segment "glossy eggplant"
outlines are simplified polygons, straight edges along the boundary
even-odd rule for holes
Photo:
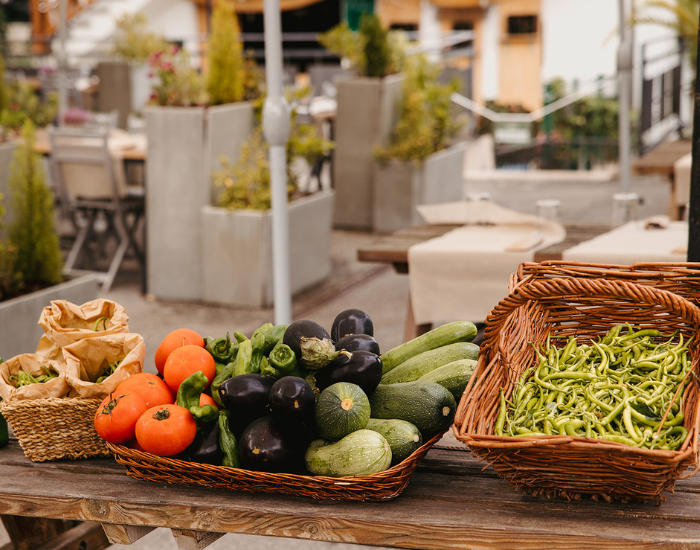
[[[340,354],[338,358],[325,367],[315,373],[315,380],[317,388],[322,391],[326,388],[338,382],[349,382],[357,385],[367,394],[373,392],[380,382],[382,375],[382,362],[379,355],[364,350],[360,350],[349,353],[345,352]]]
[[[336,342],[348,335],[357,334],[366,334],[373,337],[373,323],[369,316],[364,311],[357,309],[347,309],[337,315],[333,322],[330,335],[333,341]]]
[[[380,348],[378,343],[372,336],[365,334],[352,334],[344,337],[337,341],[335,345],[335,350],[345,350],[351,352],[362,350],[371,352],[379,356],[380,352]]]
[[[218,444],[219,434],[219,429],[218,422],[214,421],[203,425],[202,429],[198,432],[193,442],[183,454],[182,458],[189,461],[217,465],[221,465],[223,454],[220,449]]]
[[[301,320],[294,322],[287,327],[283,337],[282,342],[290,347],[294,353],[298,361],[302,360],[301,338],[317,338],[320,340],[332,339],[326,329],[314,321],[308,320]]]
[[[219,394],[223,405],[231,414],[231,430],[238,437],[248,424],[254,420],[270,413],[269,404],[269,393],[276,379],[256,373],[248,373],[232,377],[224,381],[219,388]]]
[[[286,376],[276,381],[270,391],[269,398],[270,408],[274,416],[286,423],[290,423],[297,422],[313,418],[313,414],[315,402],[315,395],[311,386],[302,378],[294,376]]]
[[[302,469],[304,452],[307,444],[306,440],[300,441],[296,433],[292,431],[287,431],[270,415],[253,421],[243,432],[239,440],[239,451],[242,468],[256,471],[298,473]]]

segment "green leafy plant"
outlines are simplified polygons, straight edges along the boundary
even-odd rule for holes
[[[237,102],[244,99],[245,85],[244,73],[245,69],[242,44],[240,38],[240,31],[233,3],[231,0],[217,0],[212,17],[212,28],[209,43],[208,58],[209,64],[206,84],[210,105],[214,105]]]
[[[126,13],[117,19],[112,54],[122,60],[140,63],[146,62],[150,56],[159,51],[166,51],[168,44],[164,37],[148,30],[147,17],[142,13]]]
[[[9,105],[9,91],[4,78],[0,78],[0,113],[7,109]],[[0,52],[0,75],[5,75],[5,62],[4,58]]]
[[[205,104],[205,92],[201,75],[190,64],[189,57],[186,51],[173,46],[165,51],[156,52],[149,59],[149,63],[153,70],[156,82],[152,89],[150,103],[161,106],[192,106]]]
[[[353,31],[346,22],[342,22],[324,33],[318,35],[319,43],[329,51],[337,55],[346,61],[351,69],[356,71],[360,76],[384,76],[402,71],[406,55],[407,42],[405,33],[401,31],[387,31],[383,29],[379,20],[375,14],[364,14],[361,18],[359,31]]]
[[[463,126],[464,120],[454,116],[450,109],[450,95],[460,88],[456,79],[449,84],[440,84],[438,78],[440,70],[438,66],[429,63],[425,56],[415,56],[407,59],[400,118],[393,130],[387,146],[376,145],[374,149],[375,159],[382,164],[392,159],[404,162],[413,161],[420,164],[427,156],[447,147]]]
[[[31,121],[26,120],[22,130],[22,142],[17,149],[10,168],[9,185],[12,192],[12,204],[14,219],[8,230],[9,248],[13,262],[3,261],[5,270],[1,279],[13,289],[35,289],[59,283],[62,279],[62,257],[54,222],[53,196],[46,184],[40,155],[34,151],[35,139],[35,129]]]
[[[9,91],[9,102],[6,108],[0,112],[0,123],[4,139],[16,137],[24,126],[26,121],[30,121],[34,127],[44,127],[51,123],[55,120],[58,110],[58,102],[56,93],[50,93],[46,102],[42,102],[36,91],[30,82],[20,79],[12,84]]]
[[[266,210],[271,208],[270,169],[268,157],[269,147],[263,136],[262,126],[258,125],[249,138],[242,146],[239,158],[234,164],[225,155],[220,158],[221,169],[213,172],[213,184],[220,192],[216,201],[217,206],[229,209],[241,209]],[[298,184],[297,177],[291,167],[295,159],[303,158],[311,167],[332,149],[333,143],[317,135],[315,125],[297,123],[295,112],[292,110],[291,131],[287,146],[287,184],[288,200],[292,200],[298,193]],[[302,90],[293,93],[294,98],[309,91]]]

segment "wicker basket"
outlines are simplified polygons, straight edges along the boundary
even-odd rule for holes
[[[333,478],[329,477],[280,473],[269,473],[190,462],[178,459],[160,457],[118,445],[108,444],[117,462],[126,466],[128,475],[137,479],[159,482],[203,486],[250,492],[275,493],[310,497],[316,499],[366,501],[383,501],[395,498],[404,490],[417,466],[431,447],[443,436],[444,431],[431,439],[400,463],[387,470],[371,475]]]
[[[94,416],[102,399],[74,398],[47,398],[30,400],[8,401],[0,403],[0,413],[6,420],[20,444],[26,456],[32,461],[39,462],[62,459],[76,459],[111,456],[111,452],[104,441],[97,434],[94,427]]]
[[[648,284],[635,284],[629,267],[625,270],[620,266],[597,266],[597,271],[588,277],[579,277],[577,272],[558,277],[558,272],[548,264],[548,273],[535,274],[533,264],[527,264],[511,279],[511,293],[495,307],[486,319],[485,337],[475,372],[459,404],[453,429],[457,438],[464,443],[478,456],[491,464],[499,475],[526,493],[558,495],[571,499],[586,493],[609,501],[613,498],[662,501],[661,492],[673,489],[676,479],[684,476],[687,467],[698,466],[698,434],[700,422],[697,376],[692,378],[682,396],[686,413],[684,425],[690,433],[679,451],[647,450],[601,440],[559,435],[543,437],[500,437],[493,434],[500,407],[500,389],[509,397],[519,376],[536,361],[533,345],[539,348],[545,343],[548,335],[564,337],[575,336],[580,341],[591,340],[603,335],[615,324],[627,322],[647,328],[656,328],[666,333],[680,330],[686,338],[696,335],[690,346],[690,357],[696,373],[700,359],[700,339],[696,337],[700,324],[700,309],[678,294],[654,287],[657,282],[667,280],[655,271]],[[585,269],[582,263],[575,268]]]

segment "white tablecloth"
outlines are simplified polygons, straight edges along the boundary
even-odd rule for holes
[[[411,301],[416,324],[455,320],[483,321],[492,308],[508,294],[509,278],[521,262],[532,261],[537,250],[563,240],[565,236],[565,229],[559,224],[503,208],[489,201],[464,201],[464,202],[418,207],[421,214],[429,223],[464,223],[465,225],[442,236],[410,247],[408,254]]]
[[[668,222],[667,227],[645,229],[647,223],[643,220],[628,223],[583,243],[570,248],[563,253],[563,260],[596,263],[628,265],[637,262],[685,262],[687,257],[688,222]]]

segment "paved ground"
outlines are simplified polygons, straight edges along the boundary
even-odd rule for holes
[[[347,308],[358,308],[367,312],[374,321],[376,339],[384,350],[401,343],[408,296],[408,277],[396,274],[390,268],[356,262],[356,248],[377,239],[374,235],[358,232],[334,231],[332,240],[333,274],[327,282],[294,298],[294,317],[311,319],[330,329],[335,314]],[[218,336],[237,329],[249,335],[260,325],[273,319],[273,310],[247,310],[209,305],[155,301],[141,294],[137,276],[133,270],[124,269],[112,289],[103,296],[121,303],[129,314],[131,330],[144,336],[147,346],[146,370],[154,372],[153,357],[158,343],[172,329],[188,326],[204,335]],[[612,195],[620,190],[619,182],[589,182],[553,181],[526,184],[504,180],[497,182],[469,182],[466,187],[469,193],[486,192],[499,204],[534,215],[536,199],[561,199],[563,223],[607,224],[611,219]],[[347,550],[359,546],[229,534],[209,547],[213,550],[240,548],[263,550],[272,549]],[[642,200],[639,211],[641,217],[666,213],[669,194],[668,183],[656,177],[634,179],[633,190],[639,193]],[[168,550],[177,548],[168,530],[158,529],[128,548],[135,550]],[[0,546],[9,540],[0,527]],[[227,498],[237,498],[233,492]]]

